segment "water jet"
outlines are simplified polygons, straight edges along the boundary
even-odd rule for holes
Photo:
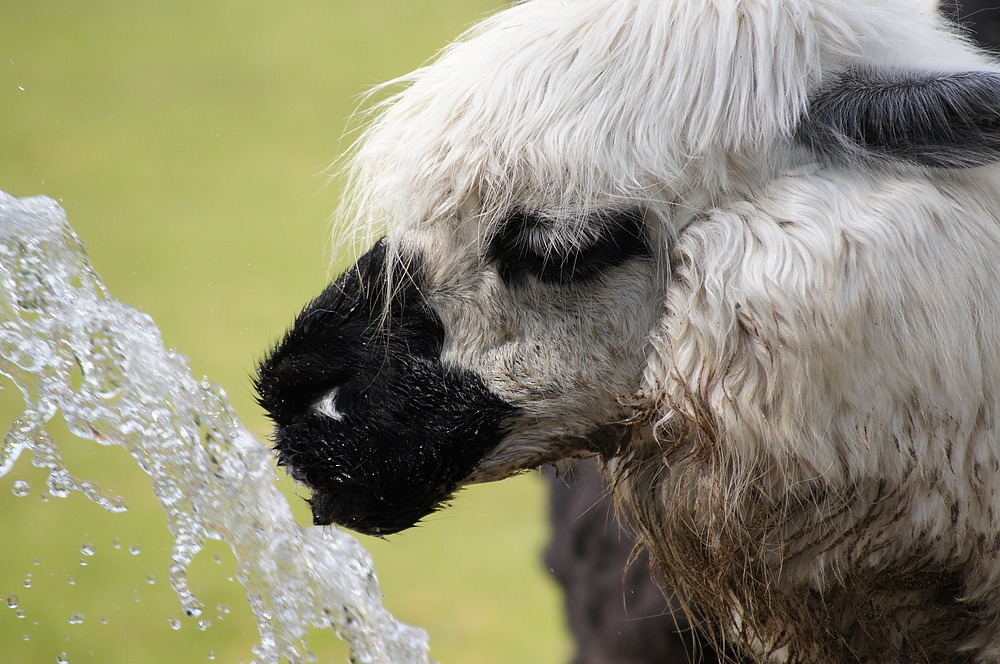
[[[192,376],[186,357],[166,349],[152,318],[112,298],[89,263],[84,248],[55,200],[43,197],[20,199],[0,192],[0,371],[19,387],[26,406],[0,447],[0,477],[9,473],[21,455],[31,455],[34,466],[45,470],[47,495],[64,498],[78,492],[112,513],[126,510],[124,498],[74,473],[50,427],[59,414],[73,436],[124,449],[150,477],[175,541],[167,576],[186,616],[200,619],[206,608],[188,584],[187,569],[210,540],[227,542],[238,563],[237,577],[244,586],[260,632],[255,663],[315,661],[304,639],[310,627],[332,627],[350,644],[354,662],[428,662],[427,632],[400,623],[384,608],[371,557],[353,537],[336,529],[302,528],[296,524],[287,501],[275,487],[269,451],[238,420],[221,388]],[[97,551],[91,543],[82,544],[83,563]],[[20,598],[11,594],[6,601],[10,610],[19,612]],[[32,491],[24,481],[13,486],[15,495]],[[60,651],[56,661],[69,661],[69,655]],[[86,620],[75,613],[70,622]]]

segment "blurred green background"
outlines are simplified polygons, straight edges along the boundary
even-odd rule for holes
[[[60,201],[89,250],[93,264],[115,297],[155,317],[168,345],[191,357],[194,372],[224,386],[249,427],[263,437],[269,428],[252,398],[249,376],[256,361],[338,268],[329,265],[330,217],[337,203],[338,183],[328,183],[323,171],[351,142],[343,134],[364,90],[417,67],[476,20],[505,4],[496,0],[213,0],[56,2],[49,0],[0,0],[0,189],[18,196],[47,195]],[[44,476],[25,455],[0,486],[0,661],[14,663],[80,663],[250,661],[257,634],[229,551],[217,542],[195,560],[191,583],[208,608],[200,621],[184,617],[167,581],[171,540],[147,478],[123,451],[73,439],[63,432],[59,441],[72,472],[127,497],[130,511],[112,516],[79,495],[51,499],[44,493]],[[539,562],[546,535],[543,483],[536,474],[462,492],[452,508],[427,519],[422,526],[384,541],[362,538],[375,557],[387,606],[399,619],[429,629],[433,657],[446,663],[561,662],[570,654],[557,591]],[[309,637],[319,661],[346,662],[346,649],[329,629]],[[3,428],[20,412],[20,396],[9,382],[2,382],[0,406]],[[275,472],[305,524],[309,515],[290,480]],[[11,492],[16,479],[28,482],[32,491],[22,498]]]

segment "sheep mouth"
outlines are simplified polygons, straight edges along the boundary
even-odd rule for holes
[[[397,426],[379,430],[371,426],[373,422],[337,421],[313,415],[275,430],[275,446],[279,465],[285,467],[291,477],[309,489],[312,495],[309,501],[314,525],[326,526],[336,524],[366,535],[383,536],[407,529],[446,504],[465,480],[496,445],[496,437],[505,431],[504,423],[514,409],[501,403],[492,403],[493,409],[472,408],[447,426],[434,426],[432,414],[429,428]]]
[[[391,499],[372,491],[367,487],[347,481],[329,481],[319,487],[306,483],[312,494],[308,501],[313,516],[313,525],[320,526],[339,525],[361,534],[379,537],[397,533],[415,526],[420,520],[437,510],[451,497],[451,491],[431,492],[420,499],[410,493],[403,501]]]
[[[420,498],[409,494],[403,501],[395,501],[374,493],[365,487],[344,482],[326,484],[320,489],[314,489],[309,504],[312,511],[314,525],[320,526],[339,525],[361,534],[379,537],[398,533],[414,526],[422,519],[442,507],[447,500],[451,498],[452,492],[446,489],[428,492]]]
[[[410,527],[446,503],[474,469],[506,439],[520,409],[492,394],[474,374],[457,373],[418,358],[408,358],[381,373],[386,382],[373,385],[341,413],[330,406],[309,410],[276,427],[273,438],[279,464],[313,493],[310,502],[315,525],[337,524],[365,534],[388,535]]]

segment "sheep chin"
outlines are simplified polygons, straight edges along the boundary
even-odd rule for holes
[[[595,427],[584,435],[568,433],[541,435],[536,433],[511,436],[484,459],[469,476],[459,484],[459,488],[473,484],[497,481],[549,464],[556,464],[565,460],[598,457],[606,461],[616,456],[631,434],[631,424],[627,422],[615,422]]]
[[[355,487],[348,485],[339,490],[330,490],[329,485],[321,491],[315,491],[309,501],[313,516],[313,524],[321,526],[338,525],[362,534],[380,537],[397,533],[415,526],[421,519],[443,506],[444,502],[451,498],[451,491],[442,490],[439,495],[426,496],[422,503],[405,506],[393,505],[380,505],[378,499],[365,495]]]

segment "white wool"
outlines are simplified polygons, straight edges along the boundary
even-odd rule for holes
[[[885,0],[683,0],[534,0],[512,7],[479,24],[431,64],[391,83],[407,87],[382,105],[380,115],[362,137],[355,154],[345,217],[354,229],[407,228],[452,218],[471,199],[488,213],[501,215],[512,205],[579,211],[616,202],[647,203],[671,217],[675,228],[687,222],[690,205],[697,209],[731,191],[746,191],[785,165],[787,138],[804,109],[808,93],[829,71],[863,63],[946,71],[989,65],[943,27],[937,14],[898,11],[899,3]]]

